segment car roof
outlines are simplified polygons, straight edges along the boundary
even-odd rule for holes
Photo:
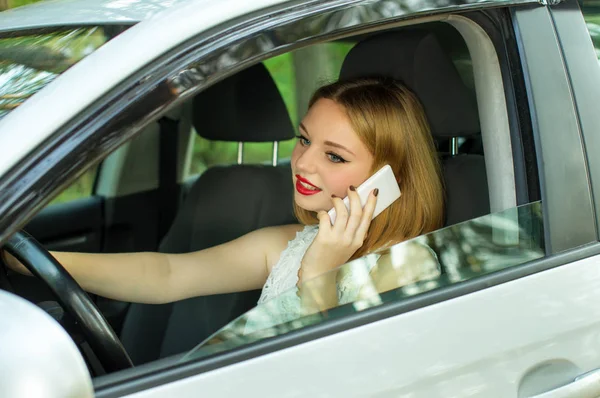
[[[159,12],[190,0],[49,0],[0,12],[0,32],[4,32],[35,29],[51,27],[77,26],[123,24],[130,25],[148,19]]]

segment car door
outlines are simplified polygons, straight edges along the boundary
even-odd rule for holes
[[[577,106],[573,101],[571,79],[565,70],[566,55],[556,37],[558,28],[553,19],[564,16],[562,7],[575,7],[571,2],[553,9],[540,5],[517,7],[500,11],[508,14],[506,27],[511,34],[506,41],[509,54],[504,79],[507,102],[513,101],[525,108],[531,135],[527,137],[527,127],[520,129],[517,145],[535,146],[536,167],[524,174],[525,192],[516,193],[526,210],[536,204],[530,201],[538,180],[541,198],[539,208],[543,215],[541,255],[507,264],[505,269],[431,289],[415,289],[362,311],[355,308],[337,317],[329,313],[322,322],[311,322],[285,330],[269,329],[266,338],[233,343],[224,354],[190,355],[181,359],[180,373],[157,374],[133,385],[126,377],[96,380],[98,396],[108,397],[127,394],[142,397],[193,396],[200,391],[211,396],[229,396],[239,394],[267,396],[368,396],[445,397],[450,396],[513,397],[536,397],[550,391],[557,396],[595,397],[599,395],[597,369],[600,365],[600,352],[593,347],[600,328],[598,308],[595,304],[600,297],[600,272],[597,266],[600,247],[597,242],[596,207],[592,199],[590,177]],[[571,13],[570,25],[584,26],[581,14]],[[516,214],[519,220],[521,211],[510,207],[494,215]],[[468,38],[468,29],[450,16],[455,26]],[[497,228],[502,241],[510,231]],[[586,54],[594,53],[587,37]],[[521,167],[515,153],[513,167]]]
[[[433,7],[429,4],[346,2],[292,6],[264,2],[233,9],[227,1],[197,12],[193,2],[126,33],[103,53],[132,51],[122,65],[132,73],[117,86],[95,87],[83,97],[69,99],[71,107],[60,112],[72,114],[70,125],[49,124],[38,129],[22,143],[31,147],[53,134],[67,138],[78,155],[90,153],[97,144],[107,152],[126,140],[161,111],[206,87],[208,78],[220,79],[239,68],[290,46],[302,47],[304,39],[329,40],[337,34],[364,34],[373,29],[393,28],[402,23],[421,23],[420,12],[437,15],[461,31],[472,52],[481,51],[476,62],[495,54],[501,78],[500,91],[507,105],[508,125],[517,126],[512,144],[511,167],[527,170],[512,170],[508,183],[518,188],[494,196],[493,211],[511,211],[510,196],[516,204],[529,204],[538,184],[543,214],[544,255],[528,262],[381,305],[239,348],[225,354],[196,360],[168,362],[169,372],[158,363],[95,381],[97,396],[195,396],[200,392],[213,397],[239,394],[283,397],[313,394],[336,396],[534,396],[564,384],[600,366],[600,355],[593,345],[599,329],[597,305],[600,281],[595,256],[600,253],[587,154],[584,148],[577,104],[573,102],[571,78],[564,68],[567,58],[557,37],[558,28],[553,16],[562,16],[561,9],[535,4],[470,14],[461,7]],[[42,198],[2,211],[2,237],[16,228],[18,218],[31,215]],[[1,160],[4,183],[12,177],[27,175],[28,170],[16,168],[6,174],[16,161],[14,157]],[[72,70],[64,79],[75,79],[88,72],[92,61],[111,62],[98,56]],[[0,127],[16,129],[31,108],[24,107],[21,113],[1,123]],[[48,178],[35,175],[22,193]],[[117,78],[107,69],[101,79],[114,83]],[[53,98],[69,96],[56,85]],[[61,170],[61,164],[49,160],[48,170]],[[491,41],[490,24],[502,29]],[[38,98],[41,103],[53,100],[48,91]],[[478,7],[499,7],[502,3],[482,2]],[[485,98],[479,98],[481,111],[490,105]],[[481,85],[494,76],[478,75]],[[521,146],[536,148],[533,152],[519,152]],[[576,22],[582,24],[581,14],[571,13]],[[143,46],[153,39],[158,39],[152,49]],[[221,39],[216,48],[211,47],[214,36]],[[493,186],[502,192],[502,183]]]

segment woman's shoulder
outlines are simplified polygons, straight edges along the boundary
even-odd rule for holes
[[[268,227],[263,228],[262,230],[269,234],[274,235],[280,236],[282,240],[286,240],[286,242],[294,238],[298,232],[304,231],[305,226],[301,224],[286,224],[288,225],[283,225]]]
[[[278,226],[267,227],[260,230],[260,233],[263,235],[265,240],[269,242],[268,245],[267,262],[269,270],[278,262],[281,254],[287,247],[290,241],[294,240],[298,235],[310,228],[300,224],[290,224]]]

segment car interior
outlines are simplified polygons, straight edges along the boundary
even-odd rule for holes
[[[289,159],[278,156],[276,143],[293,139],[296,131],[277,84],[263,63],[257,63],[215,84],[156,122],[145,127],[135,139],[122,146],[99,165],[94,187],[94,195],[45,208],[25,228],[49,250],[102,252],[158,251],[172,253],[195,251],[229,241],[259,228],[296,222],[292,209],[293,191]],[[512,156],[502,152],[501,135],[508,136],[507,114],[503,104],[502,77],[493,44],[458,16],[448,21],[397,28],[381,33],[370,33],[341,40],[355,44],[345,58],[338,75],[341,79],[359,76],[382,75],[401,80],[413,90],[423,103],[440,156],[446,192],[446,226],[487,214],[508,204],[499,196],[515,196],[514,181],[510,183],[513,167]],[[98,297],[92,298],[116,332],[135,365],[186,352],[228,323],[256,305],[260,290],[193,298],[165,305],[131,304]],[[228,164],[212,166],[197,176],[186,177],[195,138],[193,133],[207,140],[231,142],[239,146],[241,156],[245,143],[262,143],[274,147],[272,160],[263,164]],[[36,279],[10,274],[13,289],[35,303],[52,302],[51,293]],[[102,367],[88,354],[89,365],[97,375],[104,373]],[[502,99],[490,101],[499,91]],[[492,153],[486,148],[500,148]]]

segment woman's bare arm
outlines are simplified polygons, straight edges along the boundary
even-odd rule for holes
[[[280,254],[299,227],[294,225],[265,228],[247,234],[235,240],[204,250],[182,254],[169,254],[145,252],[139,253],[107,254],[74,253],[66,252],[52,252],[53,255],[85,290],[106,297],[123,301],[146,303],[164,303],[197,296],[257,289],[262,287],[272,266],[276,263]],[[9,267],[24,273],[22,266],[13,256],[5,255]]]
[[[177,255],[168,255],[171,272],[168,290],[172,301],[196,296],[243,291],[262,288],[272,268],[278,261],[281,253],[295,234],[302,227],[297,225],[282,226],[266,228],[255,231],[233,241],[202,251]]]

